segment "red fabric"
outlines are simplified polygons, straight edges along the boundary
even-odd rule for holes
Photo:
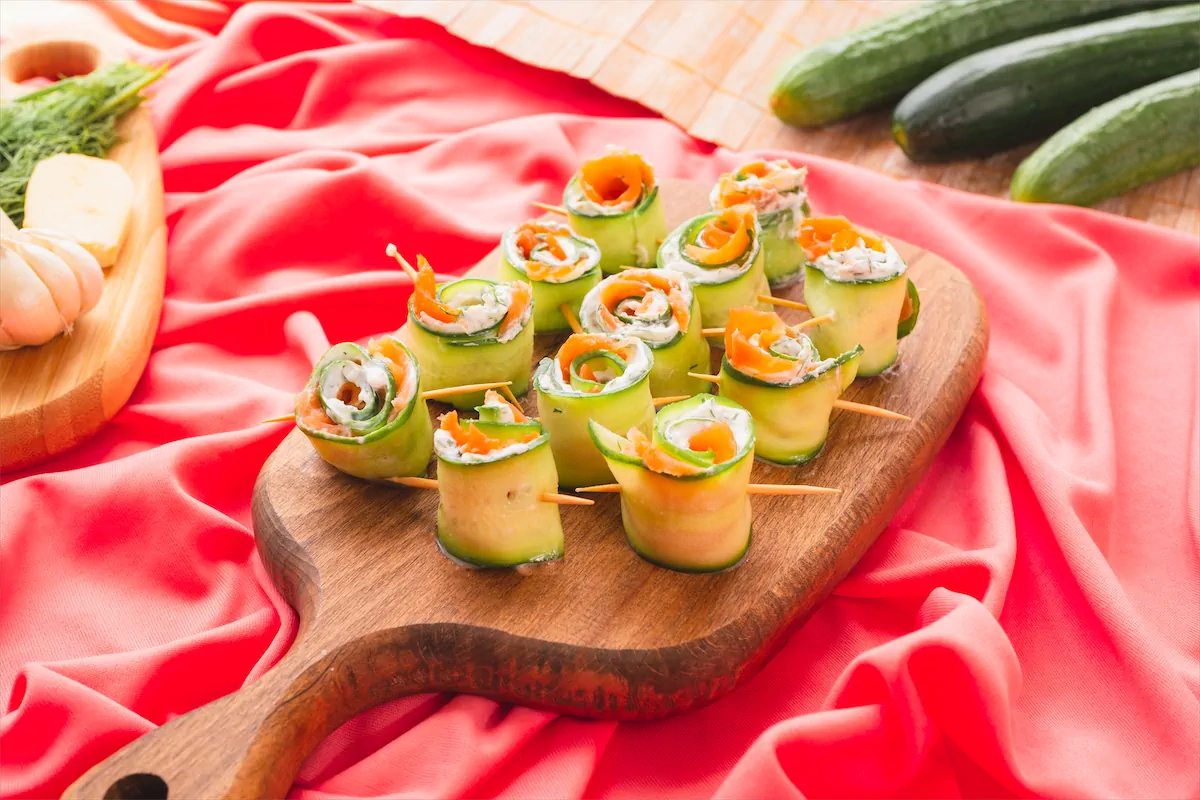
[[[354,719],[323,744],[303,769],[293,796],[661,797],[942,796],[1184,797],[1200,795],[1200,535],[1197,515],[1200,246],[1185,235],[1089,211],[1017,205],[882,176],[832,161],[789,153],[807,165],[815,204],[942,254],[971,276],[990,309],[992,340],[985,377],[958,428],[909,502],[851,575],[757,677],[708,709],[643,725],[583,721],[466,696],[422,696],[399,700]],[[287,430],[255,423],[287,409],[323,340],[319,328],[294,312],[311,310],[331,341],[360,338],[400,325],[408,284],[381,252],[390,238],[449,273],[472,266],[537,199],[553,201],[579,160],[613,141],[647,154],[661,175],[712,180],[740,157],[695,142],[672,125],[585,85],[461,43],[435,26],[350,7],[251,5],[232,13],[212,2],[126,6],[171,36],[173,67],[155,99],[170,223],[170,264],[162,323],[148,367],[132,399],[107,428],[80,449],[8,479],[0,491],[0,691],[8,700],[0,731],[0,787],[6,797],[57,795],[87,768],[144,732],[254,679],[279,658],[294,633],[294,615],[279,600],[255,558],[248,509],[254,475]]]

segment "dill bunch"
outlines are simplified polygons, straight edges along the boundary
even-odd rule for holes
[[[139,92],[165,74],[166,67],[156,69],[133,63],[122,63],[99,69],[87,75],[65,78],[55,83],[0,105],[0,207],[19,227],[23,221],[26,188],[35,165],[42,159],[61,153],[81,154],[101,158],[118,142],[116,123],[145,99]]]

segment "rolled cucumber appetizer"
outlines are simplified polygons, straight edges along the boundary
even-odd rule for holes
[[[443,416],[433,438],[438,461],[438,491],[437,542],[442,551],[458,563],[474,567],[508,567],[560,559],[563,554],[564,540],[558,506],[540,499],[544,493],[557,491],[558,483],[554,460],[549,447],[549,434],[536,419],[530,419],[496,392],[489,390],[475,420],[460,420],[455,410]]]
[[[600,249],[593,240],[574,234],[566,223],[535,219],[509,229],[502,238],[499,279],[510,282],[519,280],[531,283],[533,302],[533,319],[535,334],[569,330],[570,326],[561,309],[565,305],[578,317],[583,297],[600,282]]]
[[[801,223],[811,213],[806,190],[806,168],[793,166],[785,159],[752,162],[731,173],[723,174],[712,191],[710,199],[713,210],[720,211],[747,203],[755,208],[761,231],[765,274],[772,289],[788,286],[801,278],[805,262],[804,253],[797,240]]]
[[[673,231],[663,243],[658,255],[658,267],[682,273],[689,279],[699,300],[702,323],[704,327],[723,327],[731,308],[747,305],[766,308],[755,298],[771,293],[764,269],[764,253],[761,243],[761,231],[753,206],[742,205],[718,212],[712,212],[692,218]]]
[[[428,390],[493,381],[511,381],[511,390],[519,396],[527,391],[532,366],[534,326],[530,324],[533,308],[530,284],[522,280],[507,283],[478,278],[465,278],[437,287],[432,269],[424,258],[419,256],[419,274],[409,304],[408,319],[399,332],[421,364],[424,372],[424,388]],[[469,409],[483,401],[483,392],[455,395],[449,400],[457,409]]]
[[[687,376],[689,371],[708,370],[711,349],[702,332],[699,301],[689,281],[680,273],[663,269],[631,269],[605,279],[585,297],[580,314],[580,323],[585,332],[622,338],[632,336],[644,341],[653,352],[653,363],[648,383],[653,397],[666,397],[695,394],[707,391],[706,382]]]
[[[860,345],[863,351],[858,361],[858,376],[875,376],[889,368],[898,358],[898,341],[909,334],[917,322],[921,302],[916,287],[906,276],[907,265],[890,243],[858,230],[846,219],[840,217],[810,218],[802,224],[800,241],[808,259],[804,289],[805,300],[813,316],[831,315],[835,318],[811,329],[810,335],[822,358],[836,358]]]
[[[634,427],[623,437],[595,421],[589,423],[590,434],[620,485],[622,520],[628,543],[643,558],[665,568],[683,572],[715,572],[738,565],[748,550],[751,534],[751,510],[747,491],[753,460],[755,425],[749,412],[731,400],[711,395],[701,395],[663,407],[658,413],[651,437]]]
[[[572,231],[597,243],[601,252],[601,267],[604,273],[614,273],[626,267],[648,267],[654,264],[659,242],[666,236],[667,230],[663,208],[652,166],[637,153],[611,146],[604,155],[585,162],[566,187],[563,201]]]
[[[574,488],[613,481],[613,477],[603,457],[592,442],[588,429],[590,419],[616,430],[638,429],[649,435],[656,414],[648,380],[654,359],[649,347],[637,337],[619,339],[597,334],[574,334],[567,339],[554,358],[543,359],[534,377],[539,415],[547,432],[558,473],[560,487]]]
[[[755,456],[762,460],[781,465],[798,465],[815,458],[821,451],[827,437],[834,402],[855,378],[862,348],[857,346],[833,358],[822,358],[808,336],[791,330],[775,313],[746,308],[732,310],[725,332],[725,353],[721,369],[721,394],[749,410],[756,423]]]
[[[433,433],[425,401],[421,395],[421,371],[414,356],[397,338],[386,336],[363,347],[354,343],[341,343],[331,348],[317,363],[303,391],[296,397],[295,422],[323,459],[342,472],[364,479],[418,476],[425,473],[433,448]]]

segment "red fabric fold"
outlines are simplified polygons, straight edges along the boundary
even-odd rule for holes
[[[939,253],[968,273],[986,301],[993,330],[986,374],[965,415],[922,483],[863,561],[759,675],[716,704],[674,719],[636,724],[585,721],[464,696],[411,696],[365,713],[335,732],[306,763],[292,796],[507,797],[1193,797],[1200,794],[1200,418],[1200,244],[1190,236],[1087,210],[1022,206],[868,172],[807,155],[775,153],[808,165],[814,205]],[[128,405],[90,442],[39,467],[3,476],[0,511],[0,792],[5,797],[54,797],[92,765],[144,732],[253,680],[285,653],[296,625],[255,558],[248,506],[256,472],[287,430],[257,421],[286,411],[325,342],[364,338],[400,325],[410,285],[382,253],[387,240],[426,254],[441,273],[461,272],[483,257],[535,199],[554,201],[579,161],[611,142],[638,148],[662,175],[710,181],[744,157],[696,142],[666,122],[576,80],[534,69],[458,41],[436,26],[349,6],[148,1],[104,6],[106,18],[143,42],[138,56],[175,62],[154,100],[170,222],[169,271],[162,322],[148,367]]]

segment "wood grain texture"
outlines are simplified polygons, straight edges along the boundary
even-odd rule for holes
[[[767,98],[779,69],[800,49],[916,4],[921,0],[610,0],[601,3],[577,0],[357,0],[363,4],[397,15],[430,19],[467,42],[494,49],[514,59],[581,78],[616,96],[631,99],[663,115],[696,137],[735,149],[772,148],[817,154],[858,164],[898,178],[915,178],[977,193],[1007,197],[1012,172],[1033,147],[1029,145],[988,158],[929,164],[912,163],[892,141],[889,110],[870,113],[825,128],[801,130],[785,126],[768,109]],[[1200,233],[1200,167],[1102,202],[1100,209],[1193,233]]]
[[[335,727],[366,708],[408,693],[455,690],[594,718],[649,719],[686,711],[726,694],[758,668],[856,562],[889,521],[950,433],[980,377],[988,339],[986,313],[973,287],[958,270],[933,254],[896,241],[922,294],[922,319],[901,346],[901,366],[885,378],[855,382],[845,397],[894,409],[914,418],[907,424],[836,411],[824,456],[794,470],[755,463],[753,481],[840,487],[840,497],[754,497],[754,538],[746,561],[733,571],[709,576],[672,573],[640,560],[624,542],[617,495],[597,495],[595,507],[562,507],[567,553],[563,561],[521,570],[468,571],[443,558],[433,542],[437,493],[363,482],[340,474],[323,463],[299,431],[291,432],[264,466],[255,488],[253,508],[258,547],[275,583],[298,612],[301,626],[291,650],[276,667],[249,687],[173,721],[133,743],[83,777],[65,796],[73,798],[132,797],[121,778],[137,774],[159,776],[174,797],[283,797],[305,756]],[[667,181],[662,192],[670,225],[706,208],[706,185]],[[562,337],[538,337],[538,357],[556,349]],[[494,253],[475,272],[489,275],[498,261]],[[532,394],[523,401],[527,412],[535,408]]]
[[[74,446],[100,429],[128,400],[146,364],[158,323],[163,298],[166,263],[166,231],[158,148],[148,109],[143,104],[119,123],[122,140],[108,155],[126,169],[134,185],[133,209],[127,236],[116,263],[106,271],[100,304],[77,320],[71,332],[41,346],[0,353],[0,469],[8,470],[30,465]],[[85,73],[116,56],[82,40],[29,43],[6,51],[0,66],[5,79],[0,91],[8,98],[20,90],[15,84],[30,77]]]

